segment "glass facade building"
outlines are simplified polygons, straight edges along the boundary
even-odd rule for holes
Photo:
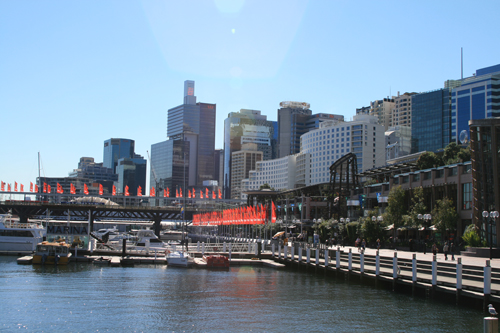
[[[469,130],[468,120],[490,118],[500,116],[500,65],[497,65],[477,70],[475,76],[461,80],[461,85],[452,90],[452,119],[451,140],[455,142],[459,141],[460,132]]]
[[[133,158],[135,149],[135,144],[134,140],[118,138],[112,138],[105,141],[104,140],[103,158],[103,166],[112,169],[115,173],[119,158]]]
[[[451,135],[451,88],[445,88],[437,90],[418,94],[412,96],[412,117],[411,122],[412,126],[411,131],[412,140],[411,145],[411,153],[415,153],[423,151],[436,151],[445,147],[450,143]]]
[[[146,184],[146,174],[147,162],[144,158],[137,156],[134,158],[122,158],[118,160],[118,164],[116,170],[118,176],[118,180],[115,184],[117,193],[125,193],[125,186],[129,186],[129,193],[133,196],[137,194],[137,190],[139,186],[141,186],[143,195],[149,195],[147,191]]]

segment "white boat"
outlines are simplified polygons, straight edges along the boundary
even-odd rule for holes
[[[44,237],[46,234],[46,229],[41,224],[33,223],[21,223],[14,219],[13,219],[11,215],[0,215],[0,253],[5,254],[13,254],[17,255],[33,253],[36,249],[37,244],[42,242]]]
[[[170,266],[185,267],[189,267],[193,265],[194,261],[187,251],[182,250],[177,250],[175,246],[172,247],[166,251],[166,255],[167,265]]]
[[[145,249],[149,246],[149,250],[166,250],[170,245],[164,242],[158,238],[155,234],[153,230],[147,229],[137,230],[137,241],[135,245],[136,249]]]

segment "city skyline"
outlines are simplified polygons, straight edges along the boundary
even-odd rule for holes
[[[166,140],[167,110],[182,103],[182,83],[186,80],[196,81],[198,100],[217,105],[215,148],[223,148],[223,125],[228,113],[246,109],[260,110],[271,121],[276,121],[280,101],[296,101],[310,103],[312,112],[344,115],[346,121],[351,120],[356,110],[375,100],[405,92],[424,92],[442,88],[445,80],[460,78],[460,48],[464,47],[464,77],[470,77],[475,70],[500,63],[495,35],[496,14],[500,6],[497,2],[487,1],[477,5],[467,2],[425,2],[412,3],[378,2],[347,3],[322,1],[298,1],[274,2],[265,6],[258,2],[219,1],[191,4],[137,1],[126,2],[112,1],[100,3],[54,1],[25,4],[17,2],[0,2],[0,30],[5,51],[0,54],[0,106],[3,123],[1,134],[3,162],[0,166],[0,180],[11,184],[17,182],[26,186],[38,176],[37,153],[42,155],[43,177],[65,177],[76,168],[81,157],[94,157],[97,162],[102,162],[102,141],[114,137],[135,140],[137,153],[145,157],[152,144]]]

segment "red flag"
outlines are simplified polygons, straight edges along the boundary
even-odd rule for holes
[[[70,194],[76,194],[76,189],[75,187],[71,182],[70,187]]]
[[[5,182],[1,181],[0,189],[1,191],[5,191]]]
[[[155,189],[153,186],[150,190],[150,195],[151,197],[155,197]]]
[[[218,198],[221,199],[222,199],[222,196],[220,188],[218,190]]]
[[[103,195],[103,185],[101,184],[99,184],[99,195]]]
[[[196,193],[194,187],[192,190],[192,198],[195,198],[196,197]]]
[[[33,184],[34,183],[30,182],[30,192],[33,192]]]
[[[188,188],[188,198],[191,198],[191,192]]]
[[[56,191],[58,194],[62,194],[63,193],[63,189],[62,187],[58,182],[57,185]]]
[[[200,188],[200,198],[204,199],[203,198],[203,192]]]
[[[170,194],[169,189],[167,186],[166,192],[166,196],[169,197],[170,197]]]
[[[142,196],[142,190],[141,186],[138,186],[137,192],[137,196]]]
[[[84,184],[84,194],[87,195],[89,194],[89,192],[87,184]]]
[[[176,189],[176,196],[174,197],[178,198],[179,196],[179,192],[177,188]]]
[[[17,182],[15,182],[14,189],[15,193],[16,192],[18,191],[17,184],[18,186]]]
[[[126,186],[125,187],[125,196],[129,196],[129,189],[128,185]]]
[[[47,192],[50,193],[51,193],[51,186],[49,185],[47,185]]]
[[[22,184],[20,184],[20,192],[24,192],[24,185]]]
[[[39,191],[38,185],[36,183],[35,185],[35,192],[38,193]]]
[[[205,192],[205,196],[208,200],[209,196],[209,192],[208,188],[206,188]]]
[[[272,202],[271,211],[271,222],[274,223],[276,222],[276,208],[274,202]]]
[[[216,199],[216,196],[215,191],[212,191],[212,199]]]
[[[8,187],[8,192],[12,191],[11,190],[11,185],[9,182]]]
[[[116,187],[117,186],[113,185],[112,190],[112,195],[115,196],[116,194]]]
[[[43,193],[46,193],[47,191],[47,185],[44,181],[43,186]]]
[[[166,197],[167,195],[166,189],[164,189],[163,192],[163,197]]]

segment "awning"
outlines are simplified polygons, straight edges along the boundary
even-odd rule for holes
[[[274,239],[274,237],[278,237],[284,234],[286,232],[283,231],[279,231],[281,232],[277,232],[273,237]]]

